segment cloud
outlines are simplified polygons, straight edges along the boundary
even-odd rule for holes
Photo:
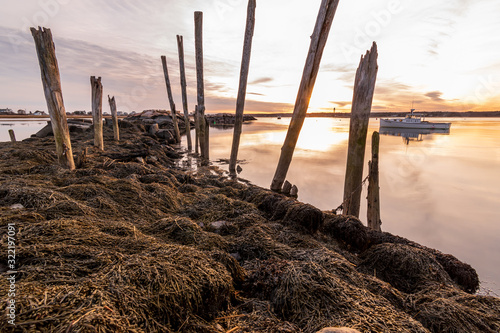
[[[249,85],[257,85],[259,84],[272,82],[274,79],[270,77],[263,77],[256,79],[250,82],[249,81]]]
[[[443,93],[439,91],[433,91],[425,94],[425,96],[429,98],[434,101],[441,102],[445,101],[441,98],[441,97]]]
[[[329,101],[329,103],[338,107],[342,107],[341,108],[351,104],[353,102],[349,101]]]

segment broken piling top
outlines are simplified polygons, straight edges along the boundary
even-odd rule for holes
[[[91,97],[92,109],[93,124],[94,132],[94,146],[99,147],[97,148],[104,151],[103,134],[103,129],[102,106],[102,99],[103,89],[101,81],[101,77],[96,78],[95,76],[91,76],[90,78],[92,93]]]
[[[359,217],[360,201],[361,197],[364,160],[367,132],[378,68],[377,61],[378,56],[376,43],[374,42],[371,49],[365,55],[361,57],[360,63],[356,73],[351,114],[346,172],[344,191],[344,198],[343,202],[344,214]]]
[[[58,64],[55,52],[55,47],[50,29],[38,27],[38,29],[30,28],[35,44],[41,72],[41,78],[44,90],[45,97],[54,135],[58,160],[60,164],[70,169],[75,169],[66,113],[63,100]]]
[[[119,129],[117,111],[116,103],[114,95],[111,99],[109,95],[108,96],[108,104],[109,102],[112,117],[113,131],[114,135],[114,139],[115,141],[119,141]]]
[[[282,149],[277,168],[271,184],[271,190],[276,191],[280,191],[287,174],[293,155],[294,150],[305,118],[321,61],[323,52],[335,14],[339,0],[322,0],[314,30],[311,38],[311,42],[298,92],[292,117]]]

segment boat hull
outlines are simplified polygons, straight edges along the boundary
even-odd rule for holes
[[[380,127],[401,128],[424,129],[449,129],[451,124],[452,123],[436,123],[424,121],[420,122],[406,122],[400,119],[380,119]]]

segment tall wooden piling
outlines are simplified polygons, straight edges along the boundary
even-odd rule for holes
[[[381,231],[380,208],[379,185],[379,141],[380,143],[379,133],[375,131],[372,136],[372,157],[368,164],[369,166],[369,177],[368,194],[367,198],[368,202],[367,209],[367,217],[368,227],[374,230]]]
[[[362,189],[362,180],[367,132],[378,68],[377,61],[378,56],[376,43],[374,42],[371,49],[362,57],[356,73],[352,106],[350,124],[348,150],[346,173],[344,191],[343,210],[344,214],[359,217],[360,201]]]
[[[192,149],[191,129],[190,125],[189,114],[187,99],[187,93],[186,89],[187,86],[185,73],[184,54],[183,40],[183,36],[177,35],[178,52],[179,56],[180,75],[180,79],[182,95],[182,100],[184,116],[185,123],[186,129],[186,134],[188,146],[188,150],[191,151]]]
[[[108,100],[110,107],[112,118],[113,130],[114,136],[114,140],[118,142],[119,140],[119,126],[118,122],[117,109],[114,95],[111,99],[109,95],[108,96]]]
[[[253,36],[255,23],[255,16],[256,0],[249,0],[247,10],[247,19],[245,32],[244,43],[240,75],[239,87],[236,105],[235,120],[232,145],[229,166],[230,173],[234,175],[236,174],[236,165],[239,146],[242,129],[243,117],[247,84],[249,69]]]
[[[31,28],[31,32],[35,42],[40,68],[45,97],[53,131],[56,147],[56,151],[59,163],[71,170],[75,168],[65,108],[64,105],[60,80],[60,75],[55,52],[55,47],[50,29],[44,28],[35,29]]]
[[[177,143],[181,143],[181,138],[177,120],[176,110],[171,89],[166,59],[166,56],[161,56],[161,60],[162,62],[165,80],[168,97],[170,106],[172,119],[174,127],[174,132]]]
[[[311,37],[311,42],[295,104],[292,117],[284,143],[282,147],[280,157],[274,177],[271,184],[271,189],[275,191],[280,191],[287,174],[293,155],[294,150],[304,121],[316,79],[323,52],[338,4],[339,0],[322,0],[314,31]]]
[[[16,139],[15,134],[13,129],[10,129],[8,130],[11,142],[16,142]]]
[[[199,134],[200,130],[198,112],[198,107],[196,104],[195,109],[194,117],[195,127],[195,153],[198,154],[199,152],[200,142],[199,144],[200,138]]]
[[[95,76],[91,76],[90,81],[91,81],[92,95],[92,101],[91,99],[92,107],[93,128],[94,132],[94,146],[101,150],[104,150],[103,135],[102,105],[102,97],[103,89],[101,81],[101,77],[96,78]]]
[[[203,65],[203,13],[199,11],[194,12],[195,30],[195,45],[196,63],[197,85],[197,111],[195,116],[198,116],[199,131],[198,135],[199,139],[201,158],[208,159],[209,144],[208,131],[206,131],[206,123],[204,119],[205,111]]]

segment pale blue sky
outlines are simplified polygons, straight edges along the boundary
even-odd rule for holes
[[[183,1],[175,0],[145,0],[140,2],[127,0],[26,0],[17,2],[0,0],[0,107],[36,109],[46,110],[35,49],[28,27],[41,25],[52,29],[62,78],[63,97],[68,111],[90,109],[90,75],[101,76],[105,94],[115,95],[119,109],[126,111],[160,108],[169,109],[160,59],[164,53],[167,57],[176,104],[181,105],[176,34],[184,35],[190,111],[195,107],[194,31],[193,12],[204,11],[205,82],[208,112],[234,111],[237,90],[247,3],[243,0]],[[373,110],[406,111],[412,102],[418,110],[500,110],[500,20],[496,17],[500,10],[500,2],[496,0],[435,0],[341,0],[334,21],[311,103],[310,111],[349,110],[355,71],[361,56],[375,40],[379,50],[379,70]],[[292,111],[320,0],[301,1],[257,0],[256,25],[253,46],[246,108],[246,112]]]

